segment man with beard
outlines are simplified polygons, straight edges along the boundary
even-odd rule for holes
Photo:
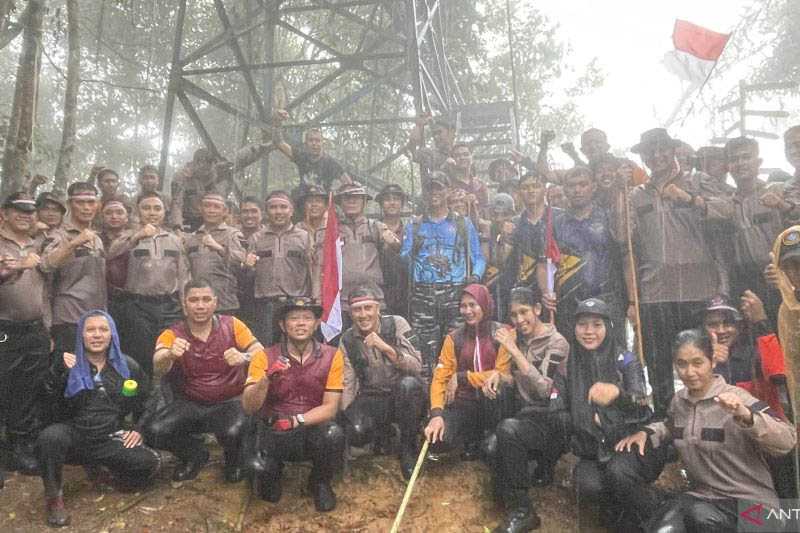
[[[427,378],[431,377],[443,340],[447,333],[461,323],[459,304],[462,290],[468,283],[479,280],[485,272],[486,264],[480,246],[478,233],[468,218],[449,210],[446,199],[448,180],[444,173],[436,172],[424,183],[425,213],[406,226],[400,257],[408,264],[412,286],[410,295],[411,325],[420,340],[420,350],[423,356],[423,375]]]
[[[307,298],[297,298],[286,303],[275,317],[283,335],[280,342],[255,355],[250,364],[242,402],[245,412],[256,417],[256,430],[253,454],[248,460],[255,492],[261,499],[274,503],[279,502],[282,494],[281,478],[284,461],[298,461],[311,460],[312,466],[308,481],[308,488],[318,512],[332,511],[336,505],[336,497],[331,486],[332,477],[344,462],[345,438],[343,430],[336,422],[344,386],[343,377],[344,357],[341,351],[313,340],[323,309]]]
[[[68,187],[69,219],[56,231],[52,232],[52,241],[46,244],[42,269],[52,276],[51,294],[52,308],[52,324],[51,333],[57,354],[75,348],[76,324],[83,314],[94,309],[105,309],[107,304],[106,253],[100,236],[91,228],[99,209],[97,189],[91,184],[84,182],[75,182]]]
[[[148,375],[153,375],[152,348],[159,333],[170,324],[180,318],[180,290],[189,278],[187,258],[180,238],[164,227],[165,215],[164,202],[158,193],[150,192],[139,195],[137,206],[141,227],[128,230],[113,242],[109,250],[109,262],[125,261],[127,265],[122,292],[113,303],[114,312],[118,314],[123,350],[133,357]]]
[[[664,416],[673,393],[672,355],[669,347],[677,332],[692,327],[696,314],[702,307],[702,303],[716,294],[725,293],[728,285],[727,274],[708,244],[706,228],[707,220],[725,218],[728,214],[726,202],[709,196],[701,189],[702,175],[682,171],[677,165],[676,154],[680,142],[671,138],[664,128],[656,128],[643,133],[640,142],[630,150],[641,155],[651,174],[650,180],[630,192],[631,234],[637,262],[638,286],[640,293],[643,345],[654,396],[656,416]],[[633,285],[629,261],[623,261],[629,288]],[[636,320],[632,298],[629,294],[628,319]]]
[[[288,194],[283,191],[274,191],[268,195],[265,202],[267,214],[267,223],[265,227],[250,237],[248,245],[249,252],[245,264],[250,269],[254,271],[254,288],[256,329],[254,334],[264,343],[268,345],[273,344],[275,333],[273,329],[275,312],[285,298],[307,297],[311,292],[310,263],[312,250],[309,234],[292,223],[293,207]]]
[[[386,307],[391,314],[403,316],[408,316],[408,296],[409,280],[408,271],[400,257],[399,250],[383,247],[381,257],[381,262],[384,280]],[[387,184],[375,198],[381,209],[381,220],[389,230],[393,232],[398,241],[402,242],[405,229],[405,224],[402,218],[403,210],[407,201],[408,197],[404,190],[397,184]]]
[[[36,474],[38,463],[33,452],[33,442],[42,425],[39,398],[40,389],[47,372],[49,360],[50,340],[44,321],[49,312],[44,277],[39,268],[42,243],[41,238],[31,238],[30,232],[34,222],[35,204],[31,197],[24,193],[14,193],[6,198],[2,205],[3,219],[0,229],[0,340],[0,401],[0,424],[4,424],[11,446],[10,467],[29,475]]]
[[[164,401],[150,419],[145,429],[148,441],[156,448],[169,450],[179,458],[179,465],[173,473],[173,481],[186,481],[194,479],[209,459],[209,453],[200,437],[202,433],[213,433],[223,448],[224,456],[224,480],[230,484],[242,480],[242,443],[246,421],[240,398],[247,377],[247,365],[254,353],[263,353],[263,347],[242,322],[232,316],[216,314],[217,298],[212,287],[205,280],[193,280],[185,285],[183,303],[185,319],[171,326],[159,336],[153,358],[155,369],[160,374],[166,374],[162,382]]]
[[[239,310],[237,276],[246,258],[246,252],[242,243],[244,239],[240,231],[225,222],[229,210],[223,197],[215,193],[204,193],[201,203],[201,215],[203,223],[195,232],[187,236],[184,243],[193,279],[205,279],[211,284],[219,300],[218,306],[220,313],[234,315]]]
[[[415,337],[405,319],[395,315],[381,316],[378,290],[368,286],[351,292],[349,304],[353,325],[341,337],[339,348],[345,357],[344,378],[344,391],[342,399],[343,422],[350,446],[362,447],[373,441],[376,447],[386,450],[392,440],[392,423],[397,422],[400,430],[400,467],[404,479],[410,479],[417,457],[417,435],[424,412],[425,394],[420,375],[422,366],[420,354],[414,346]]]

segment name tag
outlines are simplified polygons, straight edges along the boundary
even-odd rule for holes
[[[256,255],[260,258],[267,258],[272,257],[273,253],[272,250],[267,250],[263,251],[258,251]]]
[[[636,208],[636,210],[637,216],[641,217],[649,213],[654,212],[655,208],[653,204],[648,204]]]
[[[136,257],[146,257],[150,256],[150,251],[147,249],[135,249],[133,252],[133,256]]]
[[[288,257],[301,259],[303,256],[302,252],[297,250],[290,250],[286,253]]]
[[[187,248],[187,254],[191,254],[196,253],[199,251],[199,246],[191,246]]]
[[[770,221],[772,217],[772,213],[762,213],[754,215],[752,220],[754,224],[762,224],[770,222]]]
[[[180,254],[178,250],[164,250],[164,252],[163,252],[165,257],[179,257]]]

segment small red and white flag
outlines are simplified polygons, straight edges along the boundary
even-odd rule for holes
[[[342,241],[339,235],[338,219],[332,194],[329,201],[326,226],[323,244],[323,264],[321,284],[321,303],[323,310],[321,325],[321,330],[325,339],[329,341],[341,333],[343,324],[342,319],[341,297],[342,281]]]
[[[664,58],[664,64],[669,70],[683,80],[699,85],[705,83],[728,42],[730,35],[716,32],[684,20],[677,19],[675,23],[673,34],[673,42],[676,49],[667,53]]]
[[[554,235],[552,206],[547,208],[545,244],[545,255],[547,262],[547,289],[550,294],[555,294],[555,275],[558,269],[558,266],[561,260],[561,254]]]

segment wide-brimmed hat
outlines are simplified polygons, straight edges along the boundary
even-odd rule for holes
[[[655,128],[644,132],[640,137],[640,142],[631,148],[631,152],[638,154],[642,154],[654,145],[667,145],[673,147],[678,147],[681,143],[677,140],[672,138],[665,128]]]
[[[39,209],[43,208],[47,202],[55,203],[61,210],[62,214],[66,213],[67,209],[64,200],[60,196],[53,192],[42,192],[37,196],[36,201],[36,208]]]
[[[283,320],[290,311],[297,310],[311,310],[317,319],[321,318],[323,310],[322,307],[309,297],[293,297],[284,301],[275,314],[274,319],[277,322]]]
[[[391,183],[382,188],[380,192],[376,195],[375,200],[380,203],[386,196],[391,195],[397,195],[401,197],[405,202],[408,198],[408,196],[402,188],[397,184]]]
[[[29,213],[36,211],[36,204],[32,197],[26,193],[22,192],[17,192],[9,195],[5,200],[2,205],[3,208],[10,208]]]
[[[364,197],[368,200],[372,199],[372,196],[368,194],[365,187],[359,182],[354,181],[348,184],[342,184],[336,192],[334,197],[338,200],[339,199],[346,196],[360,196]]]
[[[297,201],[303,202],[307,198],[317,196],[315,197],[320,197],[327,198],[328,194],[323,188],[317,185],[313,184],[307,184],[300,190],[297,196]]]

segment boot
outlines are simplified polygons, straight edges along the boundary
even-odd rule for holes
[[[178,466],[173,473],[173,481],[180,482],[192,480],[196,478],[202,468],[209,460],[209,452],[204,447],[202,451],[198,451],[192,458]]]
[[[13,445],[10,461],[10,467],[24,475],[39,475],[40,471],[40,466],[33,449],[33,443],[21,439],[15,441]]]
[[[316,481],[309,480],[309,490],[313,498],[316,510],[319,512],[329,512],[336,508],[336,497],[330,484],[328,481]]]
[[[58,528],[67,526],[70,522],[70,517],[65,508],[62,494],[51,498],[46,498],[46,504],[47,524],[51,527]]]
[[[494,529],[492,533],[526,533],[538,529],[541,524],[541,520],[530,502],[526,491],[522,490],[515,490],[512,496],[508,501],[514,504],[507,506],[510,510],[503,522]]]
[[[262,473],[253,477],[254,490],[257,496],[263,500],[272,503],[277,503],[280,501],[282,494],[282,484],[280,475],[270,475],[267,473]]]
[[[414,469],[416,465],[417,457],[416,448],[412,446],[404,445],[400,457],[400,463],[401,473],[404,480],[408,481],[410,480]]]
[[[542,461],[543,462],[538,462],[532,476],[531,483],[534,487],[543,487],[551,485],[553,483],[555,474],[555,464],[553,464]]]

